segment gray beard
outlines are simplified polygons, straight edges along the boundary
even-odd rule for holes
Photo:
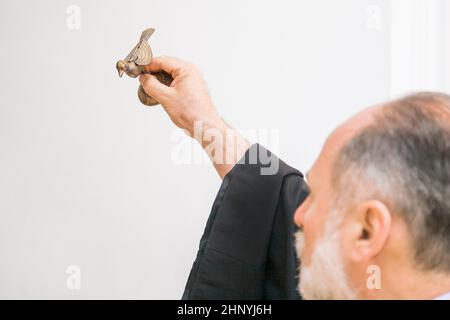
[[[355,293],[348,284],[347,277],[344,270],[344,265],[341,259],[341,251],[339,245],[339,241],[340,231],[335,227],[337,223],[328,223],[325,228],[324,237],[317,241],[311,259],[311,263],[309,266],[301,265],[300,270],[298,289],[304,299],[319,300],[333,300],[356,299]],[[296,239],[296,248],[298,257],[300,258],[304,245],[304,236],[302,231],[298,231],[295,235]]]

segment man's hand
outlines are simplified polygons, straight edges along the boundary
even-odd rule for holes
[[[207,87],[199,70],[193,64],[171,57],[162,56],[153,59],[152,63],[146,67],[146,70],[152,72],[165,71],[171,75],[174,79],[170,87],[159,82],[153,75],[147,74],[140,76],[139,80],[147,94],[155,98],[164,108],[175,125],[185,130],[193,137],[194,121],[202,121],[204,126],[213,127],[223,127],[225,124],[214,107],[208,92]]]
[[[159,82],[153,75],[147,74],[140,76],[139,80],[147,94],[156,99],[163,107],[175,125],[184,130],[198,141],[207,152],[222,179],[245,153],[252,144],[225,123],[216,110],[209,95],[207,87],[199,70],[192,64],[175,58],[162,56],[154,58],[151,64],[146,67],[147,71],[153,72],[164,71],[170,74],[174,79],[170,87]],[[201,123],[201,136],[194,136],[194,124]],[[214,148],[209,147],[213,136]],[[218,158],[217,154],[224,155]]]

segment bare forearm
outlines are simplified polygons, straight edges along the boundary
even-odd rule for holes
[[[193,137],[197,140],[208,155],[218,174],[223,179],[243,156],[252,144],[243,136],[221,119],[211,124],[197,123],[194,129]]]
[[[149,74],[142,75],[139,79],[145,91],[162,105],[174,124],[198,141],[207,153],[221,178],[227,174],[242,157],[251,145],[243,136],[224,122],[215,108],[209,95],[208,90],[200,71],[192,64],[175,58],[167,57],[153,58],[152,64],[146,66],[146,70],[152,72],[164,71],[170,74],[174,79],[169,87],[161,83],[153,76]]]

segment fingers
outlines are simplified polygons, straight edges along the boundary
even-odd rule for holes
[[[155,72],[162,71],[162,70],[172,75],[173,78],[175,78],[177,74],[178,74],[186,67],[187,63],[177,58],[165,56],[161,56],[159,57],[153,58],[152,63],[144,67],[146,71]]]
[[[148,74],[144,74],[139,77],[139,80],[146,93],[150,96],[154,98],[159,102],[163,104],[167,102],[174,93],[174,89],[165,85],[158,81],[156,77],[152,75]]]

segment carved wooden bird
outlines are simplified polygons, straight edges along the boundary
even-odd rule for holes
[[[148,43],[150,36],[154,33],[155,29],[153,28],[148,28],[142,32],[139,42],[137,44],[127,56],[124,60],[119,60],[116,65],[116,68],[121,78],[124,73],[131,77],[135,78],[142,74],[149,73],[144,67],[150,64],[153,56],[152,51]],[[142,103],[148,106],[153,106],[158,104],[157,100],[146,94],[142,86],[140,84],[138,91],[138,97]],[[159,81],[168,86],[170,86],[173,79],[168,73],[161,71],[162,72],[152,73]]]

